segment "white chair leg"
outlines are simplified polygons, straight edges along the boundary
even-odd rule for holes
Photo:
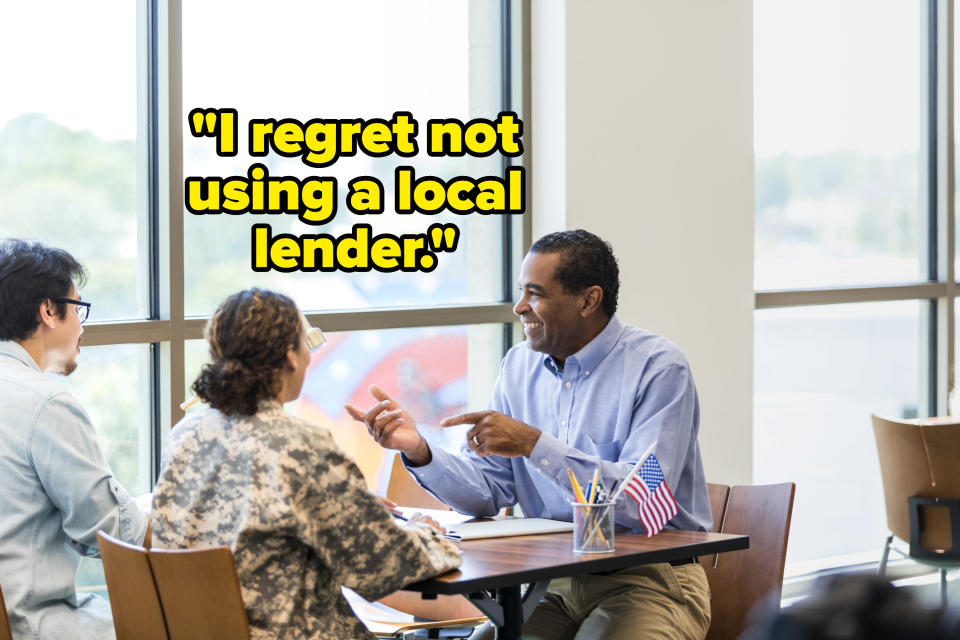
[[[893,535],[887,537],[882,556],[879,569],[879,575],[881,578],[885,576],[886,567],[888,559],[891,543],[892,545]]]

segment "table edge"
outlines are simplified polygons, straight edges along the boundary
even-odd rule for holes
[[[691,543],[680,548],[675,547],[645,551],[623,556],[600,556],[570,564],[472,579],[458,582],[444,582],[431,578],[407,585],[402,589],[419,592],[425,595],[456,595],[540,581],[554,578],[603,572],[616,570],[624,567],[623,559],[644,554],[644,562],[639,564],[652,564],[680,559],[689,556],[712,555],[718,553],[749,549],[749,535],[734,534],[724,539]],[[571,573],[564,568],[576,566],[578,571]]]

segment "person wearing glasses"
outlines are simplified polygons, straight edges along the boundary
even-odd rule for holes
[[[130,543],[149,545],[149,520],[114,476],[105,459],[88,415],[62,384],[44,373],[71,374],[76,368],[84,321],[89,317],[91,303],[82,300],[76,288],[87,279],[83,266],[66,251],[19,239],[0,240],[0,488],[0,581],[14,637],[45,640],[114,638],[110,605],[103,599],[91,593],[77,594],[75,576],[80,557],[98,555],[96,533],[100,530]]]
[[[331,640],[372,638],[340,592],[343,585],[374,601],[405,585],[460,566],[460,550],[422,517],[413,516],[405,526],[399,526],[378,498],[369,492],[359,468],[336,444],[330,431],[284,412],[283,404],[299,397],[310,358],[307,324],[290,297],[256,287],[231,295],[218,308],[205,328],[211,356],[191,388],[211,408],[186,415],[170,432],[152,506],[155,546],[159,548],[200,548],[221,545],[231,546],[253,640]]]

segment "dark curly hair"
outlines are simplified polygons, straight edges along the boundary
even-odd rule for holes
[[[612,317],[617,308],[619,285],[619,269],[611,245],[597,236],[582,229],[577,229],[551,233],[542,237],[531,246],[530,253],[563,253],[563,258],[554,276],[564,289],[565,293],[577,293],[591,286],[600,286],[603,292],[602,305],[607,317]]]
[[[37,313],[43,301],[67,296],[73,284],[80,288],[86,280],[87,273],[83,266],[70,254],[64,250],[47,246],[37,241],[10,238],[0,241],[0,340],[26,340],[36,331],[39,324]],[[58,316],[63,319],[66,310],[66,303],[55,302]]]
[[[298,350],[300,343],[301,321],[299,312],[294,302],[287,296],[267,290],[251,288],[232,295],[220,305],[206,326],[205,333],[210,349],[211,362],[204,366],[192,387],[196,395],[213,407],[228,415],[252,415],[256,412],[261,401],[276,397],[280,391],[282,367],[287,350],[292,347]]]

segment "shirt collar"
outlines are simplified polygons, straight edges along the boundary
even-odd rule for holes
[[[23,364],[39,372],[41,371],[38,365],[27,351],[17,342],[10,340],[0,340],[0,356],[6,356],[19,361]]]
[[[603,330],[576,353],[567,358],[567,365],[572,360],[576,361],[580,368],[580,372],[592,372],[606,356],[618,341],[625,326],[613,315]],[[562,375],[562,371],[558,368],[551,355],[545,354],[543,358],[543,365],[552,373],[558,376]]]
[[[258,404],[258,412],[283,412],[283,405],[277,398],[262,398]]]

